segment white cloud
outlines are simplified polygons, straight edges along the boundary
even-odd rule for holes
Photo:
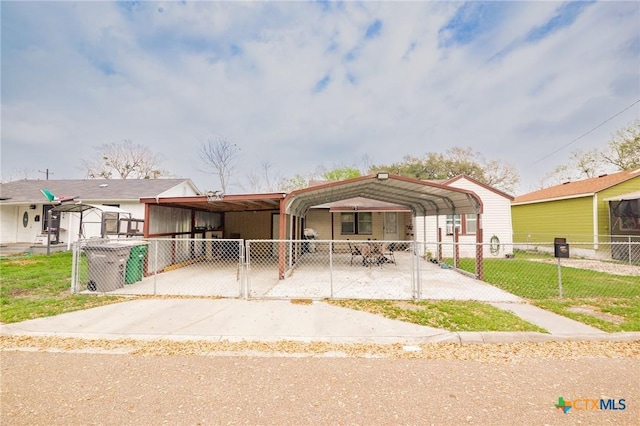
[[[199,172],[198,146],[212,134],[226,137],[242,147],[242,161],[236,177],[241,180],[267,160],[282,177],[314,171],[318,165],[351,165],[367,154],[375,165],[398,161],[405,155],[420,155],[430,151],[443,152],[452,146],[469,146],[491,159],[510,161],[518,167],[526,189],[576,148],[590,148],[607,143],[611,133],[639,115],[636,107],[556,156],[531,167],[531,162],[548,154],[640,98],[638,22],[640,5],[634,2],[596,3],[585,7],[575,21],[529,43],[525,39],[532,29],[542,27],[557,14],[558,2],[518,2],[499,4],[482,16],[488,23],[479,34],[472,33],[467,41],[442,47],[442,30],[456,14],[459,3],[445,2],[351,2],[322,4],[301,2],[141,2],[131,10],[117,3],[13,3],[3,4],[2,25],[2,178],[27,168],[54,170],[56,178],[83,177],[78,164],[91,156],[96,145],[130,139],[166,156],[166,168],[177,175],[192,178],[201,189],[214,189],[212,178]],[[376,37],[365,38],[367,28],[379,20],[380,30]],[[48,156],[30,156],[34,146],[47,148]]]

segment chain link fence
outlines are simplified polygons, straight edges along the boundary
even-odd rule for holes
[[[554,258],[554,242],[501,244],[496,242],[484,244],[420,243],[405,241],[262,240],[172,238],[141,240],[85,240],[75,245],[72,277],[72,291],[76,293],[95,293],[153,295],[169,295],[288,299],[302,298],[321,299],[391,299],[395,300],[444,299],[502,302],[555,298],[640,297],[640,242],[628,241],[601,243],[568,243],[569,258]],[[480,268],[476,263],[476,255],[484,256]]]
[[[72,282],[72,292],[92,292],[118,294],[203,296],[237,297],[242,295],[242,290],[244,267],[244,245],[242,240],[173,238],[171,239],[125,240],[104,240],[96,239],[81,241],[74,246],[74,268]]]
[[[640,235],[599,235],[596,237],[591,234],[567,234],[562,236],[569,243],[573,245],[572,255],[599,259],[604,260],[617,260],[626,262],[631,264],[640,262],[640,250],[638,247],[640,240]],[[538,250],[553,253],[553,241],[558,235],[538,233],[534,234],[513,234],[513,241],[517,242],[521,245],[525,245],[529,250]]]
[[[485,257],[482,266],[483,281],[503,290],[529,300],[557,298],[621,298],[640,297],[640,242],[620,242],[603,243],[567,243],[567,257],[556,257],[556,242],[543,242],[520,244],[510,244],[511,252],[503,255]],[[474,258],[449,256],[442,259],[441,267],[449,267],[470,275],[477,275]],[[475,245],[458,244],[458,253],[469,252]],[[456,250],[450,246],[449,252]]]

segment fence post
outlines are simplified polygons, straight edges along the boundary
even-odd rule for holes
[[[245,264],[245,273],[244,298],[248,300],[250,296],[251,282],[251,255],[250,257],[251,250],[250,245],[251,247],[250,241],[247,241],[247,258]],[[271,254],[274,252],[274,248],[273,244],[275,244],[272,240],[269,244],[268,248]]]
[[[246,296],[244,284],[244,273],[247,261],[249,262],[250,245],[250,241],[241,240],[237,240],[239,248],[239,263],[238,267],[239,279],[239,297],[242,298]],[[245,244],[247,244],[246,251],[245,248]]]
[[[454,267],[455,269],[459,269],[460,265],[460,261],[459,260],[460,257],[459,252],[459,233],[458,228],[454,226]]]
[[[78,282],[77,275],[77,270],[78,252],[77,254],[78,249],[77,248],[79,244],[74,242],[73,247],[72,255],[71,288],[71,292],[72,294],[77,293],[78,285],[77,280]]]
[[[329,256],[330,276],[330,296],[332,300],[334,297],[333,273],[333,255],[332,257],[333,251],[333,240],[329,240]]]
[[[628,236],[628,262],[630,266],[632,263],[632,259],[631,240],[631,236]]]
[[[153,268],[154,272],[153,289],[153,295],[155,296],[157,293],[157,284],[158,264],[158,241],[157,239],[153,242],[155,242],[154,257],[154,263]]]
[[[412,266],[412,272],[411,276],[412,280],[412,299],[419,301],[421,298],[421,260],[422,256],[418,254],[420,250],[424,250],[424,248],[414,241],[415,242],[411,242],[412,248],[411,252]]]
[[[558,275],[559,293],[559,297],[563,299],[562,281],[561,266],[561,262],[559,257],[557,258],[558,270]]]
[[[422,270],[421,269],[422,263],[421,258],[422,260],[422,256],[415,256],[415,262],[417,267],[416,274],[416,292],[415,299],[419,301],[420,299],[421,301],[422,283],[421,274]]]
[[[484,249],[483,240],[483,228],[479,228],[475,231],[477,232],[476,239],[476,276],[478,280],[483,280],[484,276],[484,268],[483,247]]]

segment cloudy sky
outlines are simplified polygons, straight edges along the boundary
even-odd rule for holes
[[[129,139],[163,155],[163,167],[178,177],[191,177],[201,190],[220,188],[215,176],[199,171],[207,166],[198,158],[198,149],[211,138],[224,138],[240,146],[241,160],[234,174],[234,192],[242,192],[247,176],[267,162],[276,176],[307,175],[318,168],[393,163],[408,155],[443,152],[454,146],[469,147],[490,159],[507,161],[517,168],[522,180],[518,193],[531,191],[545,174],[566,160],[572,150],[604,147],[614,133],[640,115],[640,87],[640,2],[634,2],[288,2],[21,2],[1,1],[2,39],[2,179],[44,178],[43,170],[50,169],[52,179],[84,178],[83,160],[95,158],[97,146]],[[601,126],[580,139],[575,139],[597,126]]]

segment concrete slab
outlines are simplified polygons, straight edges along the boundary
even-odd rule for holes
[[[322,302],[300,304],[282,300],[254,301],[235,299],[143,299],[136,300],[12,324],[0,325],[0,334],[95,338],[113,338],[234,341],[246,340],[257,341],[277,341],[282,340],[385,343],[417,343],[431,341],[458,341],[454,334],[447,331],[388,319],[369,313],[339,307]]]
[[[606,334],[606,332],[579,322],[532,305],[524,303],[492,303],[492,305],[500,309],[510,312],[519,317],[546,330],[553,335],[581,335]]]
[[[395,255],[396,263],[370,267],[350,263],[350,255],[336,254],[330,269],[327,255],[319,254],[303,258],[295,269],[291,270],[283,280],[279,280],[277,264],[272,261],[262,264],[258,261],[253,262],[246,274],[247,293],[251,298],[262,299],[312,298],[317,300],[326,298],[347,299],[370,299],[411,300],[414,296],[413,282],[414,272],[410,253],[402,252]],[[243,278],[237,264],[197,262],[180,268],[146,277],[142,281],[114,290],[110,294],[197,296],[243,297]],[[522,302],[520,298],[496,287],[463,274],[451,269],[445,269],[421,259],[421,299],[434,300],[471,300],[487,302]]]
[[[0,325],[0,335],[49,336],[97,339],[171,340],[176,341],[196,340],[217,341],[289,341],[348,343],[373,343],[380,344],[399,343],[412,344],[434,342],[450,342],[468,344],[580,340],[611,341],[640,341],[640,333],[607,333],[528,305],[510,303],[494,304],[549,330],[552,334],[527,332],[453,332],[396,321],[364,312],[339,307],[319,301],[308,304],[300,304],[282,300],[198,299],[139,299],[110,305],[17,323]]]

